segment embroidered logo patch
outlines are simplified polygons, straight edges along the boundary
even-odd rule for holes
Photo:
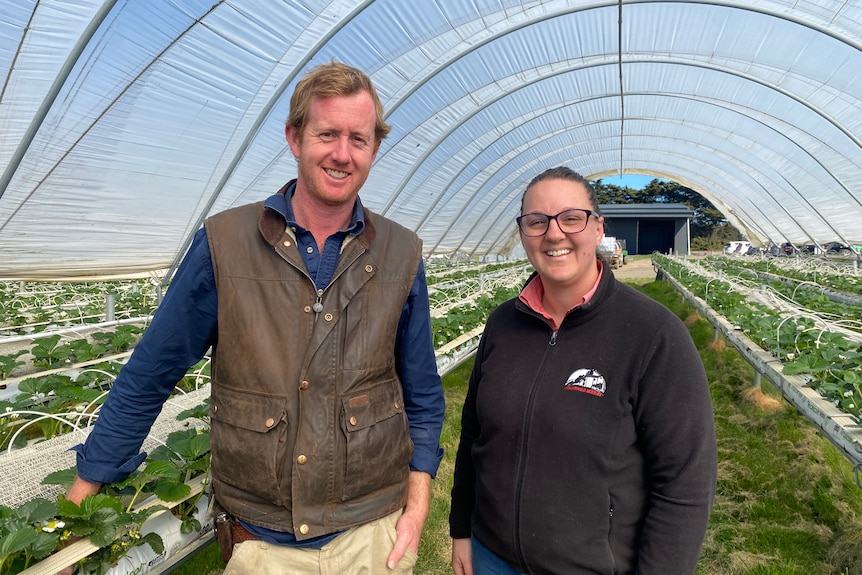
[[[599,372],[594,369],[581,368],[573,372],[569,377],[565,385],[565,389],[583,392],[602,397],[606,390],[606,383],[604,378]]]

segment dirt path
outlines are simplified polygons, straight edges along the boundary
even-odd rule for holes
[[[652,265],[650,256],[646,255],[640,256],[631,256],[627,257],[627,263],[619,268],[613,270],[615,277],[621,280],[642,280],[647,279],[651,281],[655,279],[656,273]]]

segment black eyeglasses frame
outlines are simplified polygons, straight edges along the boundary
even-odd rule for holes
[[[583,232],[586,228],[588,224],[590,216],[601,217],[595,210],[576,208],[570,208],[553,215],[545,214],[537,212],[532,212],[516,217],[516,223],[521,233],[528,237],[540,237],[546,234],[550,227],[551,220],[555,220],[563,233],[568,234],[574,234]],[[586,216],[584,222],[584,227],[579,230],[570,232],[564,231],[558,218],[565,213],[574,211],[584,212]],[[547,220],[547,224],[543,232],[539,234],[532,234],[527,232],[522,225],[522,219],[530,215],[537,216],[544,216]]]

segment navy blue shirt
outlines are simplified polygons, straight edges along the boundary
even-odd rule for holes
[[[149,327],[115,381],[96,423],[85,444],[76,446],[79,477],[94,483],[115,483],[123,480],[142,463],[146,456],[140,448],[164,402],[190,367],[199,361],[209,349],[216,334],[218,302],[213,268],[205,230],[201,228],[197,233]],[[401,315],[395,349],[396,368],[402,383],[405,405],[414,452],[410,465],[411,470],[428,472],[434,478],[443,455],[439,440],[445,408],[442,387],[437,370],[431,331],[427,286],[423,266],[421,262]],[[349,227],[328,237],[321,254],[313,235],[296,223],[289,199],[292,188],[284,195],[275,194],[265,201],[265,205],[281,214],[295,233],[299,249],[310,276],[318,289],[324,289],[332,278],[343,240],[348,234],[357,235],[364,229],[364,215],[361,202],[357,199]],[[273,533],[275,537],[263,536],[275,543],[289,543],[293,535]]]

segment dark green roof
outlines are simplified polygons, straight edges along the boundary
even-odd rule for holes
[[[663,219],[674,218],[693,218],[695,213],[691,208],[684,204],[678,203],[652,203],[650,204],[601,204],[599,208],[602,214],[607,218],[631,218],[638,219],[659,218]]]

